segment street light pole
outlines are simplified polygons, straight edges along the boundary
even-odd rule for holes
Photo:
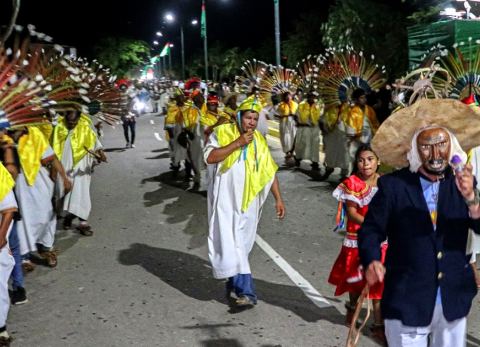
[[[182,72],[182,80],[185,81],[185,60],[184,43],[184,34],[183,25],[181,25],[181,54]]]
[[[201,25],[201,36],[203,37],[204,41],[204,45],[205,75],[205,81],[208,81],[208,57],[207,36],[207,26],[206,11],[206,7],[205,0],[202,0],[202,4]]]
[[[279,7],[279,0],[274,0],[274,5],[275,25],[275,37],[276,57],[276,64],[277,66],[281,65],[280,41],[280,28]]]

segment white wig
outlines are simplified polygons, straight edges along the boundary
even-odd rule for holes
[[[407,159],[409,162],[409,168],[411,172],[415,173],[422,166],[422,162],[418,151],[417,140],[419,134],[424,131],[430,129],[442,129],[448,133],[450,138],[450,152],[449,163],[454,155],[458,155],[462,160],[463,164],[467,162],[467,154],[463,150],[460,145],[457,139],[452,132],[445,128],[440,126],[431,125],[427,127],[422,128],[416,131],[412,139],[411,144],[411,148],[407,155]]]

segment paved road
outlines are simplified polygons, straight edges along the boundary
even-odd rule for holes
[[[333,288],[325,282],[331,266],[340,249],[342,237],[332,232],[335,202],[330,196],[335,183],[315,181],[308,176],[308,171],[280,168],[279,177],[287,208],[287,218],[283,221],[276,220],[272,197],[267,201],[259,228],[260,240],[250,256],[260,300],[254,309],[239,313],[229,312],[223,297],[223,283],[212,278],[207,256],[206,241],[207,224],[205,194],[191,192],[181,178],[174,179],[168,170],[169,160],[163,132],[163,117],[143,116],[137,124],[138,135],[137,148],[125,150],[121,129],[106,129],[104,143],[110,163],[97,168],[92,186],[93,206],[91,221],[95,234],[92,238],[81,237],[76,232],[59,230],[57,244],[61,251],[58,268],[50,269],[38,266],[34,273],[27,275],[26,284],[30,302],[25,305],[11,308],[8,325],[17,346],[228,346],[234,347],[261,346],[344,346],[347,330],[343,325],[345,310],[343,306],[345,298],[332,298]],[[479,302],[476,298],[469,325],[469,346],[480,346]],[[277,141],[271,140],[274,155],[280,162],[282,157]],[[363,336],[359,346],[376,346],[368,336]]]

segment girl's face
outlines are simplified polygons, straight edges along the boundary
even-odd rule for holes
[[[241,123],[243,131],[247,132],[246,131],[250,130],[254,131],[256,129],[258,121],[259,114],[255,112],[250,111],[246,111],[242,116],[241,119]]]
[[[378,166],[378,159],[376,155],[371,151],[362,151],[359,156],[357,162],[357,166],[359,174],[365,178],[368,178],[372,176],[376,173]]]

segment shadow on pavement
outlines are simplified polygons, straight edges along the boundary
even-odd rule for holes
[[[160,159],[165,159],[170,158],[170,157],[169,153],[163,153],[156,156],[152,157],[146,157],[145,159],[149,160]]]
[[[167,284],[194,299],[207,302],[214,300],[227,306],[227,301],[225,297],[224,281],[215,280],[212,276],[210,264],[203,259],[197,256],[173,250],[153,247],[145,244],[134,243],[127,249],[119,251],[118,260],[123,265],[140,265],[147,271],[159,278]],[[260,301],[282,308],[296,315],[307,322],[314,322],[325,320],[338,325],[343,325],[344,317],[335,307],[319,308],[315,306],[306,298],[301,290],[293,286],[272,283],[256,278],[255,283]]]
[[[212,339],[200,341],[202,347],[225,347],[227,346],[230,347],[242,347],[244,346],[235,339],[230,339],[220,338],[218,339]]]
[[[167,149],[169,148],[160,148],[162,149],[157,149],[150,151],[153,153],[161,153],[170,151]]]
[[[116,148],[105,148],[103,151],[107,153],[110,152],[123,152],[127,150],[127,148],[123,147],[118,147]]]
[[[167,215],[167,223],[172,224],[177,224],[187,221],[187,225],[183,229],[184,234],[191,235],[188,248],[193,249],[198,248],[206,244],[207,240],[208,227],[207,218],[207,205],[204,199],[206,196],[206,191],[199,191],[189,190],[191,183],[184,180],[183,171],[176,175],[170,171],[156,176],[144,179],[140,182],[143,184],[147,182],[159,182],[159,187],[154,191],[144,193],[144,207],[150,207],[162,204],[168,201],[164,206],[162,213]]]

